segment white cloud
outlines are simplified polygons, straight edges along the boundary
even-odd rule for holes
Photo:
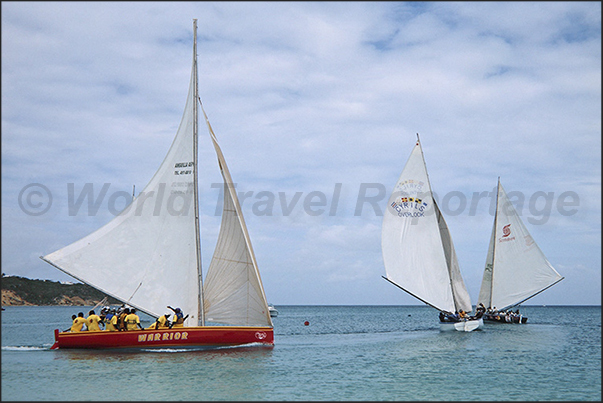
[[[2,2],[2,272],[65,281],[70,279],[37,258],[90,233],[112,217],[105,206],[96,217],[68,216],[67,183],[74,183],[79,191],[89,181],[98,189],[109,182],[113,191],[141,190],[162,160],[180,121],[189,79],[192,51],[192,18],[199,18],[199,68],[201,97],[239,190],[254,193],[243,205],[268,298],[274,303],[379,304],[416,302],[380,278],[383,273],[380,245],[381,218],[365,203],[362,216],[354,215],[362,183],[381,184],[389,194],[420,132],[431,182],[440,198],[457,190],[470,201],[473,194],[492,190],[499,175],[506,191],[517,190],[529,197],[537,192],[574,192],[581,198],[576,214],[567,217],[554,208],[543,225],[526,224],[543,251],[566,280],[536,298],[534,303],[600,304],[601,8],[597,2],[425,2],[265,2]],[[492,221],[483,200],[474,214],[446,215],[471,297],[477,297]],[[220,219],[214,215],[218,192],[210,186],[220,181],[215,156],[201,125],[200,158],[203,205],[203,253],[210,258]],[[52,210],[40,217],[25,215],[18,205],[18,193],[29,183],[43,183],[54,195]],[[343,184],[336,214],[307,215],[302,201],[311,191],[322,191],[330,203],[336,183]],[[255,216],[253,208],[261,191],[271,191],[276,197],[272,216]],[[304,193],[290,215],[284,217],[277,193],[283,192],[290,203],[296,192]]]

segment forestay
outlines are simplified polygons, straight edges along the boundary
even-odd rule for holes
[[[470,298],[461,276],[456,255],[447,225],[433,198],[420,142],[417,138],[417,142],[407,162],[389,199],[387,209],[384,215],[382,229],[382,250],[387,279],[415,297],[439,310],[453,312],[460,310],[471,311]]]
[[[564,279],[552,266],[533,239],[516,211],[499,181],[496,211],[486,264],[478,301],[488,307],[496,307],[499,311],[518,305]]]

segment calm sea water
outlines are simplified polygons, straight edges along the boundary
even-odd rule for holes
[[[51,350],[54,328],[66,329],[70,325],[71,315],[80,311],[87,312],[92,307],[7,307],[2,313],[2,381],[1,396],[3,401],[76,400],[277,400],[491,400],[530,400],[601,401],[601,307],[567,306],[524,306],[521,312],[530,318],[527,325],[486,324],[484,330],[471,332],[440,332],[435,310],[425,306],[277,306],[280,315],[275,318],[275,348],[246,347],[193,351],[126,352]],[[150,323],[149,318],[141,314],[141,319]]]

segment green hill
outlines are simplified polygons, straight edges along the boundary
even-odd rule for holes
[[[108,297],[108,304],[122,304],[117,300],[112,298],[88,285],[79,283],[71,284],[66,284],[55,281],[47,280],[30,279],[17,276],[6,276],[2,274],[1,286],[2,292],[2,305],[38,305],[42,306],[53,305],[76,305],[87,306],[94,305],[102,300],[103,298]]]

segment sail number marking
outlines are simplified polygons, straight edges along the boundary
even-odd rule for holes
[[[194,164],[194,162],[178,162],[180,163],[175,163],[174,169],[175,167],[174,175],[185,175],[190,174],[192,173],[192,169],[181,169],[184,168],[192,168]]]

